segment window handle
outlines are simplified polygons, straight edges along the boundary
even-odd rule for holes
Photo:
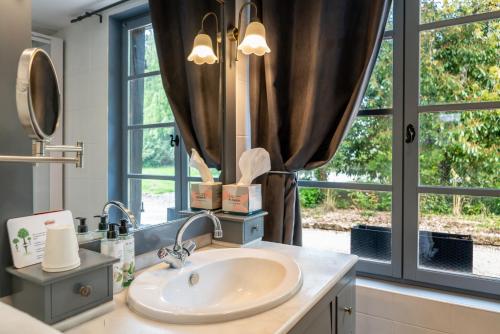
[[[171,134],[170,136],[171,140],[170,138],[170,144],[172,147],[179,146],[179,144],[180,140],[178,135],[175,135],[175,136]]]
[[[416,132],[414,127],[412,124],[408,124],[406,128],[406,135],[405,142],[407,143],[411,143],[414,141],[416,134]]]

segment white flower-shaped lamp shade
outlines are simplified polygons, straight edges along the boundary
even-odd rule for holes
[[[214,64],[218,59],[213,50],[212,41],[209,35],[203,33],[199,33],[194,39],[193,48],[187,59],[189,61],[193,61],[195,64],[200,65],[207,63],[208,64]]]
[[[239,46],[238,45],[238,50],[242,51],[246,55],[254,54],[262,57],[266,53],[270,53],[271,51],[267,44],[266,39],[266,33],[264,25],[260,22],[254,21],[249,24],[246,30],[245,36],[243,40]]]

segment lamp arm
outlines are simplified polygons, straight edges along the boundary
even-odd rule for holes
[[[206,19],[210,16],[212,16],[215,18],[216,28],[216,48],[217,58],[217,62],[219,62],[219,45],[221,42],[221,34],[219,28],[219,23],[218,18],[215,12],[209,12],[205,14],[202,19],[201,30],[202,31],[204,32],[204,23]]]
[[[238,24],[236,30],[237,31],[233,31],[233,34],[236,41],[236,56],[235,60],[238,61],[238,47],[239,45],[241,24],[242,14],[243,11],[246,6],[251,6],[255,9],[256,15],[256,17],[258,12],[258,8],[255,3],[250,1],[251,2],[247,2],[242,5],[239,11],[238,20]]]

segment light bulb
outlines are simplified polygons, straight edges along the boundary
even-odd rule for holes
[[[218,57],[214,53],[211,39],[209,35],[203,33],[199,33],[195,38],[193,44],[193,48],[187,59],[189,61],[193,61],[195,64],[200,65],[205,63],[209,64],[213,64],[218,61]]]
[[[245,36],[243,40],[239,46],[238,45],[238,50],[242,51],[246,55],[255,54],[259,56],[263,56],[266,53],[272,52],[268,46],[265,38],[266,34],[264,25],[260,22],[254,21],[249,24],[246,30]]]

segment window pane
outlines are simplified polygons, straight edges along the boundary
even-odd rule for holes
[[[337,152],[331,161],[324,166],[310,171],[304,171],[299,173],[300,179],[305,180],[340,182],[356,182],[390,184],[392,172],[392,116],[358,116],[348,134],[341,144]]]
[[[200,177],[200,174],[198,170],[194,168],[190,167],[189,166],[188,173],[188,177]],[[220,177],[221,172],[215,168],[209,168],[211,173],[214,178],[215,179],[219,177]],[[188,158],[189,160],[189,157]]]
[[[430,104],[496,101],[500,100],[500,32],[500,19],[461,25],[422,32],[420,44],[420,105],[426,105]]]
[[[500,221],[500,198],[451,195],[421,194],[419,198],[419,264],[421,268],[500,278]]]
[[[449,19],[483,13],[487,12],[500,10],[500,0],[421,0],[420,9],[420,23],[426,23]]]
[[[174,117],[169,103],[163,88],[160,76],[154,76],[132,80],[128,81],[129,97],[129,124],[133,125],[140,124],[150,124],[170,122],[174,122]]]
[[[376,63],[374,68],[367,88],[362,102],[361,109],[373,109],[390,108],[392,107],[393,93],[393,39],[383,40]]]
[[[175,176],[175,153],[174,148],[170,144],[170,135],[175,135],[175,131],[173,127],[165,128],[135,129],[129,131],[129,172],[135,174],[163,175],[168,176]]]
[[[191,167],[189,167],[189,177],[200,177],[200,172],[198,172],[198,170]],[[219,177],[220,175],[220,170],[218,170],[215,168],[209,168],[212,173],[212,175],[214,178],[215,179]]]
[[[500,161],[499,157],[500,147],[500,110],[473,111],[420,114],[419,151],[420,184],[432,185],[472,187],[500,188]]]
[[[153,30],[151,24],[131,30],[129,30],[129,75],[133,76],[154,71],[159,71],[159,64],[156,50]]]
[[[390,192],[372,192],[332,189],[310,188],[300,188],[299,192],[302,213],[303,235],[303,246],[354,254],[367,259],[391,262],[391,215],[392,197]]]
[[[151,180],[129,179],[129,205],[137,219],[141,224],[152,225],[167,222],[169,217],[175,212],[175,181],[155,180]]]

